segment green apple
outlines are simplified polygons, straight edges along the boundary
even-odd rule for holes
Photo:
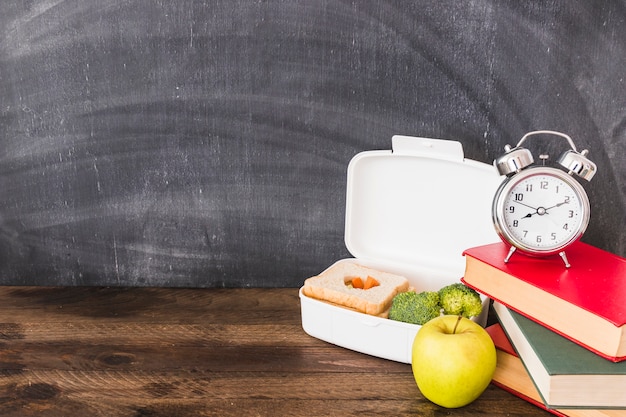
[[[420,328],[415,337],[412,348],[412,369],[418,388],[425,397],[436,404],[448,408],[458,408],[470,403],[480,396],[490,383],[496,366],[496,350],[493,342],[486,330],[472,320],[457,315],[442,315],[427,322]]]

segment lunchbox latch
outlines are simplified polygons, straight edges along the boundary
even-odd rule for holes
[[[401,135],[394,135],[392,138],[392,150],[394,154],[417,156],[454,161],[463,162],[464,158],[464,154],[462,144],[457,141],[407,136]]]

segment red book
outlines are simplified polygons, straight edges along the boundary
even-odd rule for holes
[[[464,250],[466,270],[462,281],[467,285],[508,307],[598,354],[615,362],[626,359],[626,259],[581,242],[576,242],[566,252],[572,267],[566,268],[558,255],[546,258],[531,257],[515,253],[508,263],[503,262],[509,250],[508,245],[500,242]]]

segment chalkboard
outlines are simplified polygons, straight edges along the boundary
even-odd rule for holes
[[[220,287],[279,286],[294,287],[348,253],[343,241],[347,163],[358,151],[390,148],[394,133],[462,141],[466,157],[489,163],[529,130],[552,129],[570,134],[580,149],[587,148],[599,171],[588,187],[593,215],[585,241],[625,256],[626,124],[626,3],[622,1],[367,1],[303,1],[3,0],[0,7],[0,285],[104,285]]]

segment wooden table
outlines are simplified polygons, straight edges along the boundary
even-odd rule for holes
[[[388,361],[337,347],[309,336],[301,328],[298,289],[187,289],[0,287],[0,416],[133,416],[308,416],[448,416],[532,416],[549,414],[494,386],[490,386],[478,400],[463,409],[450,410],[438,407],[421,397],[412,376],[410,365]]]

